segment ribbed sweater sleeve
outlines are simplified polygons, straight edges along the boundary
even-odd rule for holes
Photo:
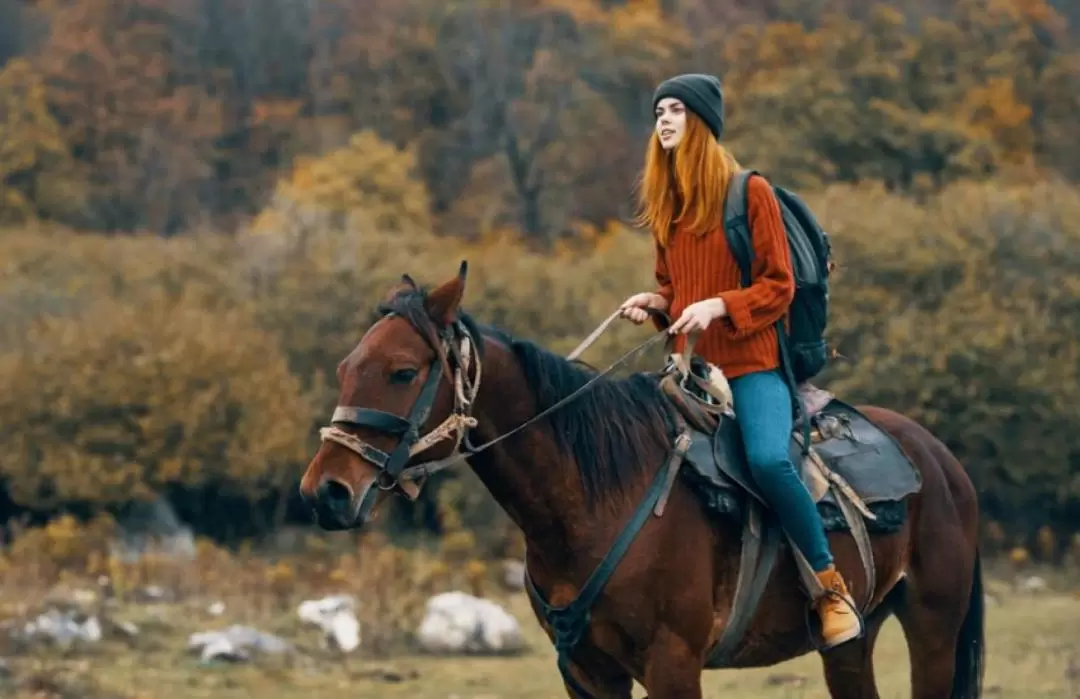
[[[670,314],[675,295],[674,289],[667,263],[666,252],[654,236],[655,258],[654,272],[656,283],[655,292],[665,299],[667,306],[666,311]],[[651,316],[651,322],[658,332],[666,329],[666,325],[655,316]]]
[[[747,185],[748,220],[754,252],[752,268],[752,282],[750,286],[723,292],[718,295],[725,301],[727,314],[722,325],[729,336],[735,339],[757,332],[773,324],[786,314],[795,292],[795,285],[787,239],[778,202],[769,184],[764,178],[752,176]]]
[[[669,308],[674,298],[674,291],[670,274],[668,269],[665,250],[659,245],[654,236],[655,256],[655,266],[654,273],[657,286],[656,293],[663,297],[667,302]]]

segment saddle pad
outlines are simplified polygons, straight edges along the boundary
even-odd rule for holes
[[[891,436],[873,424],[854,407],[834,398],[816,417],[818,421],[833,417],[840,428],[813,447],[827,466],[841,476],[868,505],[878,502],[899,500],[921,490],[921,475]],[[707,487],[730,490],[734,485],[746,491],[768,506],[755,484],[745,456],[741,435],[736,420],[723,419],[713,436],[692,429],[692,442],[685,459]],[[803,461],[801,446],[792,435],[790,452],[793,463],[801,465]],[[831,488],[820,502],[838,506]],[[807,478],[806,468],[799,468],[805,483]]]
[[[891,435],[874,424],[854,407],[834,398],[814,419],[818,422],[835,419],[841,429],[813,447],[828,467],[846,480],[867,505],[883,501],[898,501],[921,490],[922,482],[921,474]],[[793,439],[791,452],[795,458],[801,457],[801,448]]]

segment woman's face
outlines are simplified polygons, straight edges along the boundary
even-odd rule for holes
[[[686,128],[686,108],[680,100],[666,96],[657,103],[655,113],[656,122],[655,127],[661,146],[668,151],[678,146],[685,134]]]

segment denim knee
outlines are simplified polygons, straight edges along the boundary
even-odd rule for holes
[[[751,471],[766,471],[775,472],[790,467],[790,455],[788,451],[789,444],[786,440],[778,444],[776,439],[761,439],[758,435],[753,435],[757,437],[744,442],[745,456]]]
[[[786,454],[782,456],[769,455],[765,458],[751,458],[757,455],[748,455],[748,460],[751,472],[754,478],[759,484],[763,482],[770,483],[780,482],[786,480],[795,473],[794,466]]]

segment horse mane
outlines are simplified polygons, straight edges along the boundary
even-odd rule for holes
[[[669,447],[671,425],[665,399],[654,377],[638,373],[623,378],[603,377],[577,398],[544,418],[549,423],[561,451],[572,456],[578,466],[589,503],[596,503],[604,494],[622,489],[647,466],[645,455]],[[590,367],[567,360],[530,341],[514,338],[510,346],[525,372],[527,382],[535,393],[539,411],[554,404],[586,383],[598,373]]]
[[[597,503],[606,495],[624,488],[643,472],[647,464],[643,455],[670,448],[672,424],[665,398],[655,378],[641,372],[625,377],[603,377],[578,397],[541,420],[550,426],[559,449],[576,461],[589,505]],[[489,336],[508,346],[524,371],[527,383],[534,394],[537,411],[544,410],[573,392],[593,378],[599,372],[585,364],[568,360],[531,341],[515,337],[506,331],[489,325],[481,325],[461,310],[458,317],[474,337]],[[407,289],[379,307],[383,314],[393,312],[407,319],[419,329],[431,323],[424,304],[425,291]],[[478,352],[484,343],[478,343]]]

